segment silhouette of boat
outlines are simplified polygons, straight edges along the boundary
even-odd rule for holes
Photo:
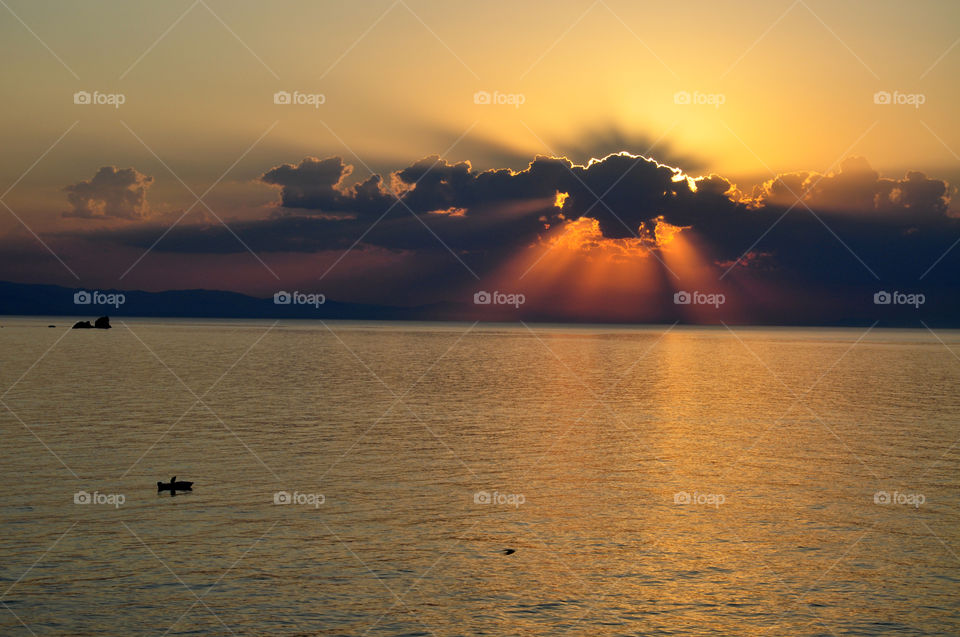
[[[171,478],[170,483],[165,483],[158,481],[157,484],[158,492],[166,490],[171,492],[179,490],[186,491],[192,490],[192,485],[195,483],[188,481],[177,481],[175,476]]]

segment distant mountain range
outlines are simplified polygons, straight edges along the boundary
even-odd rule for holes
[[[325,299],[321,304],[289,303],[275,303],[274,298],[258,298],[234,292],[201,289],[154,292],[108,289],[91,290],[49,285],[0,282],[0,315],[94,317],[102,315],[114,316],[223,318],[267,318],[393,320],[443,319],[457,314],[456,306],[427,306],[411,308],[343,303]],[[74,298],[77,293],[86,293],[87,297]],[[299,298],[304,302],[317,299]],[[89,296],[90,303],[82,303]]]
[[[314,298],[302,293],[296,298],[258,298],[235,292],[196,289],[156,292],[108,289],[92,290],[50,285],[0,282],[0,315],[41,316],[63,316],[90,321],[98,316],[123,317],[310,319],[372,320],[545,322],[616,323],[601,315],[583,315],[575,319],[530,308],[466,303],[444,303],[411,307],[357,304]],[[918,308],[908,305],[876,305],[865,291],[850,295],[856,302],[838,296],[836,306],[826,305],[820,312],[804,315],[788,310],[751,312],[749,324],[764,325],[831,326],[866,326],[923,328],[924,323],[931,327],[960,328],[960,297],[950,289],[932,292],[926,303]],[[664,324],[695,322],[686,319],[680,307],[668,306],[650,322]],[[729,324],[744,324],[744,320],[724,319]],[[718,318],[703,323],[719,324]]]

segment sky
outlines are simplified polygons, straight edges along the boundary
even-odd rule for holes
[[[397,305],[469,302],[479,289],[523,293],[530,308],[570,319],[657,320],[678,291],[702,290],[729,298],[723,317],[749,322],[821,304],[824,297],[896,288],[945,295],[955,286],[960,134],[954,106],[960,98],[960,5],[954,2],[822,2],[818,1],[642,3],[615,0],[475,3],[414,0],[347,2],[185,0],[157,3],[4,0],[0,9],[0,86],[5,87],[0,166],[0,280],[92,288],[147,289],[223,288],[267,297],[280,289],[312,290],[343,301]]]

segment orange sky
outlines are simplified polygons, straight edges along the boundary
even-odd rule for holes
[[[4,199],[42,225],[62,208],[62,186],[88,178],[101,165],[132,166],[156,178],[153,193],[157,208],[177,209],[193,202],[190,194],[138,138],[194,190],[204,191],[255,141],[270,130],[216,188],[210,200],[239,214],[253,214],[273,193],[246,183],[270,165],[311,155],[341,154],[357,165],[357,175],[399,165],[448,148],[469,130],[448,154],[452,160],[470,159],[478,169],[503,165],[495,149],[524,158],[579,148],[598,153],[671,149],[708,170],[743,180],[767,178],[771,172],[827,168],[850,153],[866,156],[876,168],[900,173],[907,169],[956,171],[960,132],[952,107],[960,98],[960,47],[954,48],[960,5],[940,2],[688,2],[672,6],[617,1],[488,2],[472,7],[432,1],[343,3],[173,2],[133,7],[123,2],[60,3],[54,12],[41,3],[12,0],[7,4],[30,29],[11,17],[0,22],[0,49],[8,62],[0,72],[5,91],[0,183],[12,184],[72,123],[79,122]],[[119,109],[75,106],[70,96],[78,90],[124,93],[126,101]],[[276,106],[271,95],[280,89],[325,95],[321,108]],[[885,90],[926,96],[922,107],[874,105],[873,94]],[[524,96],[521,106],[474,104],[473,94],[482,90]],[[641,147],[590,149],[603,130],[614,130]],[[687,92],[705,103],[676,104],[676,93]],[[723,96],[720,107],[709,104],[711,95]]]
[[[402,168],[427,155],[440,154],[449,162],[469,160],[475,169],[522,168],[537,154],[568,156],[579,164],[622,150],[653,157],[693,175],[721,174],[749,194],[753,186],[779,173],[807,170],[829,173],[848,157],[863,156],[886,177],[901,178],[909,170],[960,183],[960,125],[957,121],[960,4],[940,2],[835,2],[817,1],[652,4],[613,0],[453,4],[430,0],[381,0],[359,3],[183,1],[141,5],[118,1],[43,3],[9,0],[0,21],[1,81],[6,86],[0,164],[1,234],[33,241],[34,234],[54,242],[60,233],[151,224],[162,230],[172,224],[264,219],[277,212],[277,189],[258,180],[271,166],[338,155],[354,168],[349,183]],[[595,221],[555,225],[535,243],[498,268],[498,274],[546,291],[562,285],[565,303],[584,308],[608,291],[664,294],[681,278],[694,282],[717,278],[708,239],[685,231],[651,251],[638,240],[599,240]],[[143,219],[96,219],[72,212],[65,187],[80,188],[104,167],[133,170],[144,187]],[[202,279],[179,278],[175,283],[222,285],[238,266],[261,268],[250,256],[193,255],[193,264],[208,260]],[[297,258],[278,254],[265,259],[288,276],[305,280],[335,263],[340,252]],[[165,274],[190,270],[172,255],[155,254],[129,282],[159,288]],[[108,267],[82,251],[71,257],[100,282],[137,259],[139,251],[129,248]],[[406,255],[371,251],[344,260],[349,271],[395,267]],[[78,104],[75,96],[88,93],[111,103]],[[276,277],[261,271],[260,289],[273,285]],[[276,103],[285,91],[302,103]],[[639,300],[625,311],[643,313]],[[735,276],[725,287],[734,295]]]

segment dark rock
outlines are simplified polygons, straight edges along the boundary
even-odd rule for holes
[[[89,321],[79,321],[74,324],[72,329],[109,329],[112,327],[109,322],[109,317],[105,316],[96,319],[92,325]]]

